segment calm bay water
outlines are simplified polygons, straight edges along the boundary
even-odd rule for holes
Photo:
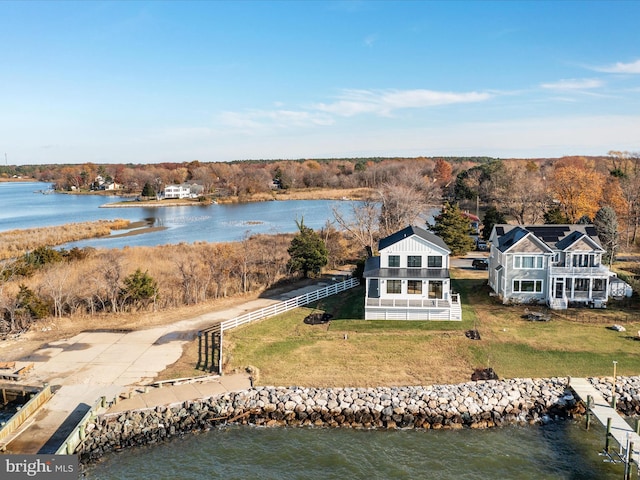
[[[237,241],[251,234],[263,233],[267,234],[297,232],[296,220],[304,219],[304,224],[318,230],[328,221],[333,219],[332,207],[348,210],[350,203],[324,200],[297,200],[264,202],[241,204],[151,208],[147,207],[101,208],[105,204],[119,202],[122,198],[111,196],[52,194],[45,195],[35,192],[48,188],[47,184],[26,182],[22,183],[0,183],[0,231],[15,229],[60,225],[67,223],[99,220],[126,219],[134,222],[145,221],[151,226],[161,226],[167,229],[127,237],[95,239],[72,243],[66,246],[90,246],[102,248],[120,248],[126,246],[146,246],[166,244],[191,243],[198,241],[215,242]]]
[[[562,421],[534,427],[512,427],[484,430],[434,431],[409,430],[399,431],[369,431],[342,429],[230,427],[176,439],[160,445],[133,449],[107,455],[102,461],[87,468],[86,478],[103,480],[142,478],[203,480],[208,479],[242,480],[247,479],[275,480],[355,479],[461,479],[474,480],[497,479],[540,480],[546,479],[603,480],[622,478],[622,466],[604,463],[597,453],[603,447],[604,430],[596,427],[589,432],[576,422]]]
[[[598,453],[604,446],[604,428],[595,426],[587,433],[582,425],[566,421],[525,428],[513,427],[487,430],[437,431],[367,431],[300,428],[274,429],[243,427],[230,427],[172,440],[164,444],[109,454],[101,462],[88,466],[86,478],[94,479],[283,479],[524,479],[612,480],[622,478],[622,466],[605,463]],[[219,242],[239,240],[248,234],[296,232],[295,220],[304,217],[305,224],[317,229],[332,219],[332,207],[349,208],[348,203],[328,201],[302,201],[268,202],[252,204],[154,208],[100,208],[102,204],[120,201],[118,197],[65,195],[33,193],[48,187],[39,183],[0,183],[0,231],[105,219],[143,220],[154,226],[166,226],[166,230],[121,238],[110,238],[79,242],[74,245],[113,248],[129,246],[202,241]]]

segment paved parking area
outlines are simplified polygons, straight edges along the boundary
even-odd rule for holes
[[[20,361],[35,364],[32,371],[23,382],[32,385],[46,382],[59,388],[51,400],[45,404],[25,431],[10,444],[10,451],[17,453],[51,453],[68,435],[85,413],[103,396],[111,399],[135,386],[146,385],[152,382],[160,372],[180,358],[184,345],[196,337],[198,330],[210,326],[216,322],[232,318],[326,286],[317,284],[284,293],[276,298],[259,298],[228,309],[209,313],[163,326],[128,332],[118,331],[86,331],[67,339],[50,342]],[[147,393],[134,396],[111,407],[116,411],[170,404],[249,388],[250,382],[247,375],[220,376],[220,380],[197,384],[189,384],[153,389]]]

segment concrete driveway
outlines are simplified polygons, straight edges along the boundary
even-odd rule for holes
[[[10,444],[8,450],[14,453],[53,453],[66,438],[86,412],[103,396],[111,399],[135,386],[146,385],[152,382],[160,372],[180,358],[184,345],[194,339],[200,329],[211,326],[217,322],[242,315],[326,286],[326,284],[316,284],[287,292],[272,298],[260,298],[223,310],[209,313],[163,326],[134,331],[112,331],[104,330],[86,331],[67,339],[51,342],[20,360],[35,366],[23,383],[34,385],[46,382],[53,386],[59,387],[52,399],[43,406],[36,416]],[[127,403],[127,408],[140,408],[193,399],[226,391],[250,388],[248,376],[230,378],[204,387],[164,387],[164,393],[152,392]]]

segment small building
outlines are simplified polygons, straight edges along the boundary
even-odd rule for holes
[[[451,292],[449,269],[450,250],[442,239],[434,234],[416,226],[409,226],[379,241],[379,255],[368,258],[365,265],[364,276],[366,285],[365,304],[365,320],[461,320],[462,314],[459,295]]]
[[[616,276],[601,262],[605,252],[600,243],[595,228],[591,225],[540,225],[518,226],[501,224],[494,226],[490,239],[489,272],[489,285],[504,303],[536,303],[545,304],[554,309],[565,309],[572,305],[586,305],[599,308],[605,307],[610,294],[610,281]]]

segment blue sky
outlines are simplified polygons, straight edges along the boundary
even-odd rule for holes
[[[612,150],[640,151],[640,1],[469,2],[301,1],[60,2],[0,2],[0,151],[7,154],[8,164],[65,163],[139,163],[379,156],[434,156],[555,157],[565,155],[603,155]]]

